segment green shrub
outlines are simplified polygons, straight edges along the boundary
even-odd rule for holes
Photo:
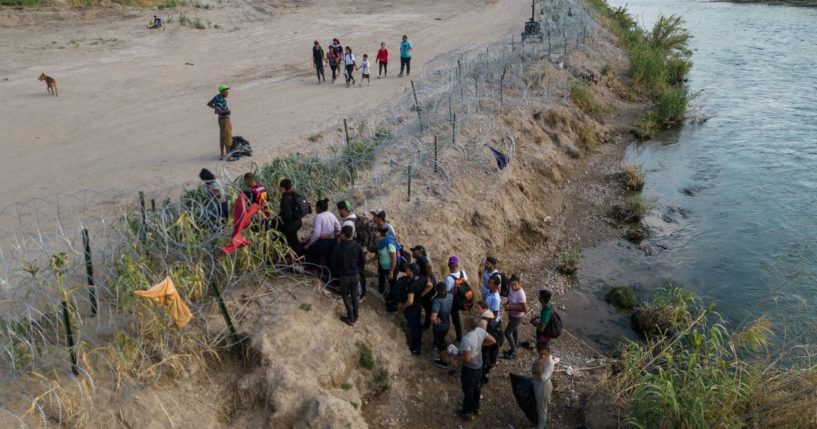
[[[591,87],[586,82],[576,81],[570,86],[570,97],[573,103],[586,114],[590,114],[598,112],[602,109],[595,96]]]
[[[651,92],[655,92],[666,86],[669,75],[669,71],[667,67],[667,59],[664,52],[645,43],[640,43],[631,47],[629,51],[630,65],[630,72],[635,84]]]
[[[634,195],[627,200],[624,204],[614,206],[610,211],[610,216],[620,223],[637,223],[650,211],[650,204],[640,195]]]
[[[660,127],[656,113],[652,112],[647,112],[636,122],[633,133],[639,140],[645,140],[653,137],[660,131]]]
[[[179,24],[182,26],[189,26],[191,23],[190,19],[183,13],[179,15]]]
[[[176,0],[166,0],[162,3],[161,3],[157,6],[159,10],[171,9],[175,9],[177,7],[177,3]]]
[[[40,6],[45,2],[42,0],[0,0],[0,6],[11,7],[29,7]]]
[[[577,271],[581,256],[579,251],[575,249],[570,249],[572,250],[562,252],[560,255],[560,262],[557,268],[560,273],[567,275],[574,275]]]
[[[637,300],[634,287],[618,286],[611,289],[605,296],[605,300],[613,305],[617,308],[627,310],[632,309],[637,304]]]
[[[667,65],[667,80],[669,84],[675,86],[684,84],[687,75],[692,67],[692,62],[684,58],[669,58]]]
[[[374,358],[370,347],[364,343],[358,341],[357,345],[359,352],[359,363],[361,367],[370,370],[374,368],[375,366]]]
[[[677,15],[672,15],[668,17],[661,15],[654,25],[650,33],[646,35],[647,42],[653,47],[662,51],[666,56],[684,58],[691,56],[692,52],[688,47],[688,42],[691,37],[685,27],[683,19]]]
[[[580,142],[585,149],[589,151],[596,151],[598,148],[598,143],[596,139],[596,134],[595,127],[589,123],[585,123],[580,126],[579,131]]]
[[[388,370],[384,368],[380,368],[376,373],[374,378],[371,383],[370,388],[373,394],[377,394],[382,393],[390,389],[390,382],[391,378]]]
[[[340,386],[340,388],[345,391],[346,391],[350,390],[353,386],[352,384],[348,383],[342,383]]]
[[[657,118],[658,123],[665,127],[669,127],[680,124],[684,119],[687,107],[686,91],[682,88],[676,87],[669,87],[662,90],[658,95]]]
[[[205,29],[206,27],[204,23],[202,22],[200,18],[196,18],[193,22],[192,24],[193,28],[198,29]]]

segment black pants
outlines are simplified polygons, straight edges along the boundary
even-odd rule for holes
[[[386,282],[388,281],[389,290],[393,286],[396,281],[397,273],[396,269],[393,278],[388,278],[388,271],[378,267],[378,290],[382,295],[386,290]]]
[[[434,295],[434,291],[432,289],[426,296],[421,298],[421,302],[424,313],[424,320],[422,326],[424,330],[429,328],[431,326],[432,300]]]
[[[351,65],[346,65],[346,82],[349,83],[350,81],[354,84],[354,78],[353,74],[354,70],[354,65],[349,64]]]
[[[487,346],[483,346],[481,350],[483,363],[483,377],[487,378],[490,371],[495,365],[498,357],[499,347],[497,344]]]
[[[318,265],[321,265],[328,268],[328,262],[330,259],[336,240],[331,238],[327,238],[325,239],[320,239],[314,243],[307,249],[306,254],[307,262]]]
[[[383,75],[387,75],[387,63],[381,62],[379,64],[379,76]]]
[[[464,396],[463,405],[463,413],[472,414],[480,408],[480,401],[482,378],[482,368],[474,369],[463,365],[461,369],[461,383]]]
[[[318,81],[320,82],[322,78],[325,82],[324,66],[322,62],[317,64],[317,62],[313,65],[315,65],[316,73],[317,73]]]
[[[518,341],[518,328],[522,321],[523,317],[516,317],[510,316],[509,319],[508,324],[504,332],[504,336],[508,341],[510,348],[510,352],[514,354],[516,353]]]
[[[457,294],[454,294],[453,302],[451,308],[450,314],[451,318],[451,322],[454,326],[456,337],[456,342],[459,343],[462,338],[462,329],[460,317],[459,310],[460,303]]]
[[[408,75],[410,74],[410,67],[411,57],[405,58],[401,57],[400,62],[401,60],[401,65],[400,74],[402,75],[405,68],[405,74]]]
[[[422,334],[421,323],[421,315],[419,306],[412,310],[406,311],[405,316],[409,330],[410,338],[409,344],[410,350],[414,353],[420,353],[421,351]]]
[[[330,68],[332,72],[332,80],[333,82],[336,80],[338,72],[339,72],[339,68],[337,64],[331,65],[333,64],[330,64]]]
[[[343,302],[347,312],[347,319],[353,322],[357,321],[359,315],[358,310],[359,299],[358,296],[358,275],[352,276],[344,276],[339,278],[340,291],[342,295]]]

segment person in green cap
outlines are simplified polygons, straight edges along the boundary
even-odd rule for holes
[[[230,151],[232,144],[232,129],[230,116],[231,112],[227,104],[227,96],[228,98],[230,86],[223,84],[218,87],[219,93],[208,102],[207,106],[213,109],[215,114],[218,115],[220,150],[220,160],[224,160],[225,155],[229,157],[227,161],[236,161],[238,158],[230,156]]]

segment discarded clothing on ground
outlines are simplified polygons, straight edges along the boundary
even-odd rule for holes
[[[232,145],[230,149],[230,155],[237,157],[247,156],[251,157],[253,153],[253,150],[250,144],[247,140],[240,136],[234,136],[232,141]]]
[[[234,226],[230,244],[221,249],[223,254],[228,255],[233,253],[240,248],[249,244],[249,241],[244,238],[242,234],[243,230],[248,227],[254,215],[261,207],[257,204],[248,205],[248,199],[244,193],[239,193],[234,206],[233,218]]]
[[[538,422],[538,414],[536,404],[536,399],[532,379],[528,377],[524,377],[516,374],[509,374],[513,394],[518,404],[528,419],[535,424]]]
[[[186,304],[179,295],[170,277],[166,277],[162,282],[146,290],[140,290],[133,292],[136,296],[150,299],[168,308],[171,317],[174,321],[174,328],[181,328],[187,324],[192,317],[191,312]]]

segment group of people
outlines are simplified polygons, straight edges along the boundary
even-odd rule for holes
[[[280,195],[279,212],[275,217],[269,212],[267,191],[251,172],[243,176],[248,200],[263,207],[258,212],[257,227],[278,229],[293,251],[305,258],[308,267],[315,267],[340,293],[346,310],[340,321],[354,327],[360,318],[360,304],[367,296],[366,262],[375,263],[378,273],[377,290],[384,299],[388,310],[395,311],[401,307],[407,325],[409,350],[412,355],[422,355],[424,331],[430,330],[434,352],[433,365],[448,370],[452,360],[460,363],[463,403],[458,415],[465,420],[473,420],[479,413],[482,386],[489,382],[489,373],[498,361],[501,346],[506,342],[508,347],[501,354],[502,358],[509,360],[517,359],[521,346],[519,329],[530,309],[520,275],[507,276],[499,270],[497,258],[489,256],[482,262],[478,298],[468,285],[469,277],[458,255],[448,257],[445,277],[438,276],[424,246],[416,245],[407,250],[401,245],[394,227],[387,219],[385,211],[373,212],[371,221],[354,213],[352,204],[347,200],[336,202],[337,216],[329,209],[329,199],[316,201],[311,233],[307,240],[300,241],[298,234],[307,211],[298,202],[303,199],[294,189],[291,180],[283,179],[277,184]],[[549,353],[552,338],[548,336],[548,328],[554,317],[550,290],[540,289],[537,298],[541,308],[538,316],[529,321],[536,326],[535,346],[538,356],[532,363],[531,370],[537,402],[540,429],[546,426],[547,407],[552,389],[550,377],[558,360]],[[208,193],[213,198],[216,215],[226,220],[229,213],[224,188],[211,172],[203,168],[200,176]],[[452,325],[455,338],[453,345],[447,342]]]
[[[347,88],[356,84],[354,72],[359,70],[362,72],[359,86],[363,85],[364,79],[370,86],[371,82],[370,62],[368,53],[363,53],[361,61],[358,62],[350,46],[343,47],[339,39],[335,37],[328,48],[324,50],[319,41],[315,40],[312,47],[313,64],[319,84],[326,82],[325,71],[325,65],[327,63],[332,73],[331,83],[335,82],[342,72],[344,76]],[[409,41],[407,36],[403,35],[400,44],[400,59],[401,65],[399,77],[410,75],[410,66],[413,47],[413,43]],[[387,76],[389,57],[389,53],[385,42],[381,42],[374,61],[378,66],[378,79]]]

